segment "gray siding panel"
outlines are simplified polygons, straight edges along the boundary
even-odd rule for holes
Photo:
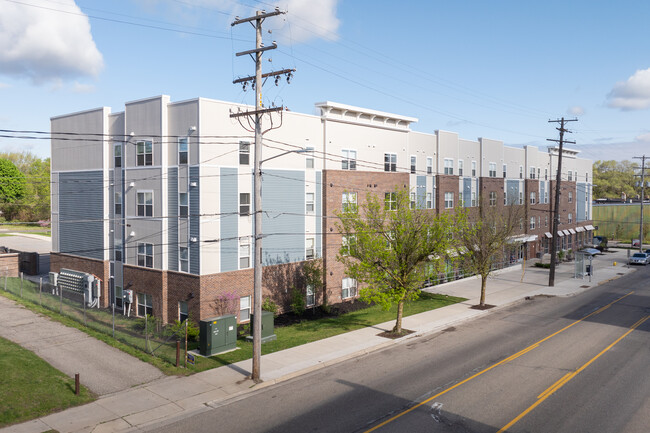
[[[507,180],[506,185],[507,183],[507,200],[508,204],[514,203],[518,203],[519,197],[519,186],[520,182],[517,180]]]
[[[472,188],[471,184],[472,180],[471,178],[463,178],[463,206],[466,207],[471,207],[471,194]]]
[[[59,202],[60,252],[72,254],[102,260],[104,256],[103,227],[104,209],[103,204],[104,192],[103,171],[86,171],[84,172],[71,172],[59,173]]]
[[[316,254],[318,257],[322,257],[322,191],[322,172],[318,171],[316,173],[316,193],[315,198],[316,202],[315,207],[316,205]]]
[[[178,233],[179,226],[178,213],[178,170],[175,166],[168,169],[168,225],[168,269],[174,271],[178,271],[178,244],[179,240]]]
[[[576,210],[577,214],[575,220],[577,222],[581,222],[586,220],[585,216],[586,200],[587,193],[586,188],[587,190],[587,185],[583,183],[577,183],[576,188]]]
[[[189,174],[190,182],[197,185],[189,188],[189,211],[190,215],[189,222],[190,226],[189,230],[190,234],[190,238],[196,238],[198,241],[189,243],[189,269],[190,273],[200,275],[200,195],[201,182],[200,181],[200,167],[190,167]],[[175,243],[178,244],[178,236]]]
[[[305,172],[282,170],[266,170],[267,175],[263,179],[262,206],[264,213],[262,217],[264,238],[263,243],[263,265],[269,265],[301,261],[305,259]]]
[[[417,208],[422,209],[426,209],[426,176],[416,176],[416,186],[417,184],[416,190]]]
[[[233,271],[238,269],[238,225],[239,219],[238,208],[239,204],[238,185],[238,168],[233,168],[221,167],[220,172],[220,210],[221,214],[220,223],[221,240],[220,243],[220,250],[221,272]],[[251,241],[251,251],[253,246]]]

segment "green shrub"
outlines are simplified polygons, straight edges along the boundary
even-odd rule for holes
[[[276,315],[277,316],[278,309],[278,305],[271,299],[267,297],[263,300],[262,307],[261,307],[263,311],[272,312],[275,318]]]
[[[294,288],[291,293],[291,306],[292,310],[296,315],[300,316],[304,314],[305,308],[305,297],[301,290]]]
[[[535,267],[541,268],[545,268],[550,269],[550,263],[545,263],[537,262],[536,264],[535,262]]]
[[[167,329],[167,333],[171,336],[175,336],[177,340],[184,340],[185,336],[185,321],[181,322],[179,320],[175,320],[173,324],[169,325]],[[198,341],[200,332],[199,328],[191,319],[187,319],[187,335],[188,341]]]

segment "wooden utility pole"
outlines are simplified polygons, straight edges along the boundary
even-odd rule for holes
[[[645,170],[646,166],[645,164],[646,156],[644,155],[640,157],[634,157],[634,159],[641,159],[642,163],[640,168],[641,172],[639,176],[641,177],[641,191],[640,214],[639,240],[639,252],[643,252],[643,235],[644,213],[644,208],[645,186]]]
[[[231,114],[230,117],[237,118],[249,116],[254,118],[255,145],[254,150],[254,253],[253,261],[254,275],[253,310],[253,351],[251,379],[256,382],[261,382],[261,349],[262,261],[262,187],[261,183],[262,141],[262,115],[282,111],[285,107],[264,108],[262,98],[263,79],[272,76],[276,77],[276,84],[281,75],[286,75],[288,82],[294,69],[288,69],[262,74],[262,55],[264,51],[275,49],[277,45],[274,41],[271,46],[265,47],[262,41],[262,24],[265,18],[287,13],[276,8],[274,12],[257,11],[255,16],[242,19],[237,18],[231,25],[232,26],[248,22],[252,24],[256,31],[256,45],[255,49],[237,53],[236,56],[250,55],[255,62],[255,75],[234,80],[234,84],[241,83],[245,87],[248,82],[253,82],[256,96],[255,109]]]
[[[553,288],[555,279],[556,254],[559,222],[559,212],[561,188],[562,165],[563,145],[564,143],[575,144],[575,141],[564,141],[564,132],[571,132],[565,128],[565,123],[573,121],[577,121],[577,119],[564,119],[563,117],[560,119],[547,121],[550,123],[560,123],[560,127],[556,129],[560,132],[559,140],[553,139],[547,139],[547,141],[559,142],[558,160],[556,180],[555,191],[552,226],[551,251],[549,279],[549,286]]]

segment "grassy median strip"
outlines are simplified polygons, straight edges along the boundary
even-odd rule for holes
[[[87,388],[81,386],[80,395],[76,397],[74,379],[70,378],[47,363],[32,352],[12,342],[0,337],[0,391],[0,427],[42,416],[74,406],[81,405],[95,399]]]

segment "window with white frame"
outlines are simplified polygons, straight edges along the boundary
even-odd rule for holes
[[[182,217],[188,217],[189,215],[189,207],[188,198],[189,194],[187,193],[179,193],[179,216]]]
[[[351,250],[355,249],[356,243],[356,236],[352,234],[348,235],[343,235],[342,238],[342,251],[343,255],[350,255]]]
[[[508,204],[507,201],[507,193],[505,190],[503,196],[504,202],[504,206]]]
[[[153,165],[153,157],[152,159],[153,151],[153,144],[151,140],[142,140],[136,142],[136,166],[149,166]]]
[[[454,204],[454,196],[453,192],[446,192],[444,195],[445,207],[446,209],[450,209],[453,208]]]
[[[458,174],[459,176],[463,176],[464,170],[464,164],[463,160],[459,159],[458,162]]]
[[[494,178],[496,178],[497,174],[496,165],[497,164],[493,162],[489,162],[488,166],[489,170],[489,177]]]
[[[463,191],[459,191],[458,195],[458,199],[459,207],[464,207],[464,200]]]
[[[306,160],[305,158],[306,163],[305,165],[307,169],[313,169],[314,167],[314,148],[312,147],[307,147],[306,150]]]
[[[137,316],[143,317],[146,315],[153,315],[152,300],[152,295],[143,293],[137,293]]]
[[[432,174],[433,172],[433,158],[431,157],[427,157],[426,160],[426,166],[427,174]]]
[[[427,209],[432,209],[433,207],[432,193],[428,192],[430,193],[426,193],[426,205]]]
[[[489,194],[489,205],[492,207],[496,206],[497,199],[497,195],[496,192],[492,191]]]
[[[541,179],[541,168],[537,168],[537,179]]]
[[[356,164],[357,154],[356,150],[348,149],[342,149],[342,170],[356,170]]]
[[[570,224],[573,222],[573,218],[572,213],[568,213],[567,219],[567,223]]]
[[[519,168],[519,178],[522,179],[523,179],[524,170],[523,166],[520,165]]]
[[[306,260],[310,260],[315,258],[315,250],[314,245],[315,247],[315,242],[314,238],[307,238],[306,241],[305,256]]]
[[[471,177],[476,177],[477,168],[477,164],[475,160],[471,161]]]
[[[415,174],[416,173],[417,157],[415,156],[411,156],[410,159],[410,172],[411,174]]]
[[[393,192],[389,192],[384,194],[385,196],[385,209],[388,210],[396,210],[397,208],[397,193]]]
[[[342,278],[342,291],[341,298],[344,299],[355,297],[357,293],[357,281],[352,278]]]
[[[123,288],[120,286],[116,285],[114,289],[114,303],[116,308],[121,309],[123,308]]]
[[[476,207],[477,205],[477,197],[476,192],[471,192],[471,205],[472,207]]]
[[[523,203],[524,198],[523,197],[523,193],[521,190],[519,193],[519,205],[522,205]]]
[[[524,226],[524,222],[523,218],[519,218],[519,229],[522,230],[523,230]]]
[[[239,269],[245,269],[250,267],[250,258],[251,252],[250,243],[247,237],[244,239],[240,239],[239,244]]]
[[[342,195],[342,212],[357,212],[357,192],[344,192]]]
[[[153,268],[153,244],[149,243],[145,243],[137,242],[137,262],[138,266],[146,267],[149,268]]]
[[[545,173],[544,176],[544,180],[548,180],[548,168],[545,168],[544,173]]]
[[[530,220],[530,229],[533,230],[535,229],[535,217],[531,217]]]
[[[536,204],[536,192],[531,192],[530,195],[530,204]]]
[[[239,318],[240,322],[245,322],[250,320],[251,301],[251,297],[249,296],[243,296],[245,297],[240,297],[240,305]]]
[[[547,204],[548,204],[548,191],[545,191],[544,194],[544,203]]]
[[[306,297],[305,299],[307,307],[315,305],[315,293],[313,284],[307,284],[306,287]]]
[[[507,165],[505,164],[503,164],[502,169],[502,177],[505,178],[507,177]]]
[[[450,158],[444,158],[444,169],[443,173],[446,175],[453,175],[453,166],[454,160]]]
[[[548,227],[549,218],[548,215],[545,215],[545,225],[543,226]]]
[[[573,193],[574,192],[570,191],[568,193],[568,202],[571,203],[573,202]]]
[[[184,246],[179,246],[179,270],[182,272],[189,272],[189,251],[188,247]]]
[[[153,192],[137,192],[137,216],[144,216],[151,217],[153,214]]]
[[[411,192],[410,195],[410,209],[415,209],[416,207],[416,194],[415,192]]]
[[[531,179],[535,179],[535,167],[530,167],[529,170],[529,178]]]
[[[189,139],[186,137],[180,137],[182,138],[178,138],[178,161],[179,165],[183,165],[188,164],[188,147]]]
[[[385,153],[384,156],[384,171],[387,172],[396,172],[397,162],[397,155],[394,153]]]
[[[249,165],[250,163],[250,146],[251,146],[249,142],[240,142],[239,145],[239,164],[242,165]]]
[[[114,211],[115,215],[121,215],[122,213],[122,196],[121,192],[115,192],[114,197]]]
[[[239,196],[239,212],[240,216],[245,216],[250,214],[250,193],[240,193]]]
[[[568,172],[568,181],[572,181],[573,179],[573,173],[570,169]]]
[[[313,193],[306,193],[306,212],[309,213],[313,213],[315,208],[314,201],[315,194]]]
[[[179,301],[178,306],[178,320],[182,323],[189,318],[188,306],[186,301]]]
[[[122,166],[122,147],[121,143],[117,143],[115,144],[114,145],[114,168],[118,168]]]
[[[587,173],[585,173],[585,182],[589,182],[589,174]]]

